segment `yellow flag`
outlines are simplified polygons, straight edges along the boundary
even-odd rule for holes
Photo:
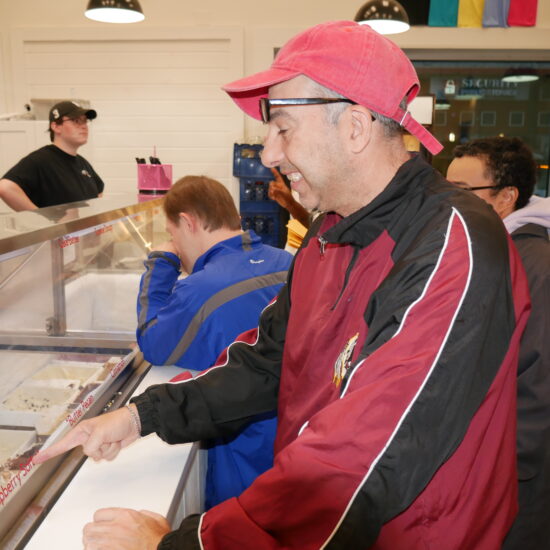
[[[459,0],[458,15],[458,27],[482,27],[483,13],[485,0]]]

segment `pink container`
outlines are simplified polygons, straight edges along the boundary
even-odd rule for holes
[[[169,190],[172,184],[172,164],[137,164],[138,172],[138,191],[144,191],[165,192]]]

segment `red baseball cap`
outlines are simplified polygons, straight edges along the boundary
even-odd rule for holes
[[[297,35],[284,45],[277,55],[270,69],[225,85],[223,88],[244,112],[256,119],[261,120],[259,99],[267,96],[270,87],[302,74],[355,102],[396,121],[423,144],[432,154],[436,154],[444,148],[435,137],[411,116],[409,112],[400,107],[401,100],[406,97],[407,105],[415,98],[420,89],[418,77],[411,62],[397,45],[368,26],[349,21],[338,21],[320,24]]]

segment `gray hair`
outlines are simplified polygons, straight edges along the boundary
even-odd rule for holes
[[[373,116],[382,125],[385,138],[392,138],[402,134],[404,130],[398,122],[390,118],[375,111],[370,110]],[[333,103],[325,106],[329,123],[335,125],[338,121],[341,115],[348,106],[346,103]],[[315,81],[311,80],[313,93],[321,97],[333,97],[347,99],[346,97],[322,85]],[[405,96],[400,103],[400,109],[407,110],[407,99]]]

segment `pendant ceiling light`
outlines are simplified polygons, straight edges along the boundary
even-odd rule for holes
[[[507,70],[502,78],[502,81],[507,82],[519,83],[535,81],[539,79],[539,75],[535,68],[512,68]]]
[[[138,0],[89,0],[85,15],[86,17],[96,21],[112,23],[132,23],[141,21],[145,18]]]
[[[369,0],[358,11],[354,19],[358,23],[368,25],[381,34],[394,34],[407,31],[410,27],[408,15],[402,5],[397,0]]]

